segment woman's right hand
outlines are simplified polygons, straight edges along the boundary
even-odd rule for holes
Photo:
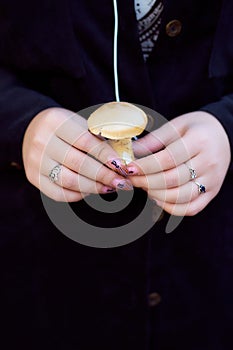
[[[26,175],[29,181],[46,195],[51,198],[57,201],[73,202],[81,200],[87,195],[91,193],[100,193],[102,194],[112,192],[118,189],[125,190],[130,190],[133,188],[129,180],[124,177],[126,174],[126,168],[115,151],[105,142],[90,133],[87,128],[87,123],[85,119],[77,114],[65,109],[59,108],[50,108],[41,112],[32,120],[27,129],[24,136],[23,147],[23,158]],[[56,182],[52,182],[49,177],[52,169],[58,164],[62,167]]]

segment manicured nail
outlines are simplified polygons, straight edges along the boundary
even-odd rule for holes
[[[116,192],[116,189],[111,187],[105,186],[104,186],[102,190],[104,194],[105,193],[111,193]]]
[[[133,186],[132,185],[129,181],[125,180],[123,180],[115,179],[113,182],[113,184],[116,188],[120,190],[124,190],[128,191],[133,190]]]
[[[114,170],[121,175],[126,176],[128,175],[128,171],[127,167],[124,162],[123,160],[119,159],[113,159],[115,160],[111,160],[106,164]]]
[[[127,167],[128,175],[139,175],[138,169],[136,167],[130,166],[131,167]]]

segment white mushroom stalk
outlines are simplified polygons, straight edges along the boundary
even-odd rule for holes
[[[107,138],[109,143],[118,154],[121,159],[123,159],[126,165],[135,159],[132,147],[132,138],[137,136],[143,132],[147,124],[147,116],[143,110],[132,104],[125,102],[111,102],[103,105],[93,112],[88,119],[88,127],[91,133]]]

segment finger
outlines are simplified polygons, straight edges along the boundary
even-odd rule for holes
[[[204,209],[207,205],[214,197],[214,196],[219,192],[214,189],[213,191],[213,183],[211,183],[211,178],[207,188],[205,186],[206,192],[204,193],[200,193],[199,190],[199,185],[197,184],[203,184],[204,179],[198,177],[197,181],[193,181],[192,184],[196,186],[196,191],[194,187],[194,199],[185,203],[174,203],[164,202],[157,199],[156,201],[158,205],[164,209],[164,210],[173,215],[180,216],[193,216],[197,214]],[[195,197],[195,190],[197,195]]]
[[[161,172],[163,170],[167,170],[176,167],[181,164],[186,162],[193,157],[198,153],[198,151],[195,146],[186,147],[186,143],[183,139],[179,139],[168,145],[165,149],[156,153],[140,159],[130,163],[128,167],[129,172],[149,174]]]
[[[51,182],[49,178],[47,176],[41,175],[40,178],[40,182],[38,186],[41,192],[42,192],[47,196],[56,201],[63,202],[76,202],[81,200],[90,194],[86,193],[82,193],[62,188],[55,183]]]
[[[151,174],[144,176],[130,176],[130,180],[134,187],[141,187],[145,189],[146,191],[151,190],[157,190],[168,189],[183,185],[184,184],[190,181],[190,173],[188,168],[185,164],[181,164],[181,165],[175,168],[155,174]]]
[[[91,134],[87,129],[87,124],[83,127],[84,121],[80,116],[76,116],[64,122],[56,131],[56,135],[65,142],[82,151],[89,154],[104,164],[107,164],[111,169],[116,170],[116,169],[112,163],[112,161],[117,159],[119,163],[119,157],[115,150],[105,141],[101,140],[97,137]],[[121,167],[126,173],[127,169],[125,163],[121,160]],[[83,123],[81,128],[80,123]]]
[[[150,133],[134,142],[133,141],[133,146],[134,152],[136,157],[141,157],[146,155],[152,153],[156,152],[160,150],[181,137],[184,133],[185,129],[179,125],[179,128],[175,126],[175,123],[171,122],[164,124],[163,126],[156,130]]]
[[[196,215],[204,209],[208,204],[211,201],[212,197],[209,193],[209,195],[205,194],[205,196],[203,195],[198,196],[194,201],[186,203],[180,204],[175,204],[166,202],[156,201],[157,205],[167,212],[172,215],[179,216],[192,216]]]
[[[114,188],[108,186],[104,186],[103,184],[96,182],[74,172],[64,166],[61,166],[61,170],[59,174],[57,179],[56,184],[66,189],[79,192],[86,193],[109,193],[114,191]],[[53,168],[58,164],[54,161],[48,158],[43,160],[43,164],[41,167],[41,174],[48,176]]]
[[[165,148],[162,142],[161,142],[155,137],[153,133],[151,133],[137,140],[132,142],[133,151],[135,156],[135,158],[141,158],[159,151],[160,150],[164,148]]]
[[[191,181],[181,186],[175,188],[162,190],[154,190],[148,191],[148,193],[149,197],[155,199],[153,200],[174,204],[183,204],[191,202],[197,198],[199,194],[197,190],[196,185],[194,182]]]
[[[130,181],[117,174],[86,154],[71,146],[66,143],[62,140],[58,138],[53,138],[47,148],[47,153],[50,158],[54,159],[57,163],[62,164],[70,170],[80,174],[96,182],[102,183],[103,185],[115,188],[119,188],[125,190],[132,190],[132,186]]]

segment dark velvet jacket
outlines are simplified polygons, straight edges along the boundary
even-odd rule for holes
[[[112,1],[52,0],[28,1],[0,0],[0,113],[1,153],[0,157],[1,179],[0,291],[1,323],[11,334],[1,349],[13,349],[18,346],[30,349],[129,349],[156,349],[223,350],[232,349],[233,315],[233,269],[232,162],[221,190],[214,200],[199,215],[185,218],[174,232],[166,235],[165,230],[167,214],[143,237],[126,246],[110,249],[99,249],[83,246],[62,235],[49,220],[43,207],[39,191],[26,180],[23,168],[21,150],[25,129],[36,114],[47,107],[59,106],[75,111],[97,104],[115,100],[112,61],[114,18]],[[233,2],[228,0],[190,0],[164,1],[164,11],[159,39],[147,63],[143,61],[138,35],[133,0],[118,0],[119,20],[119,82],[121,99],[155,109],[169,119],[184,113],[201,109],[212,113],[223,124],[233,148]],[[166,25],[175,18],[181,22],[182,29],[179,35],[172,37],[166,33]],[[117,222],[120,218],[109,215],[102,217],[90,212],[95,224]],[[74,210],[90,218],[89,209],[81,202],[73,205]],[[134,196],[134,210],[139,207],[144,195],[139,189]]]

